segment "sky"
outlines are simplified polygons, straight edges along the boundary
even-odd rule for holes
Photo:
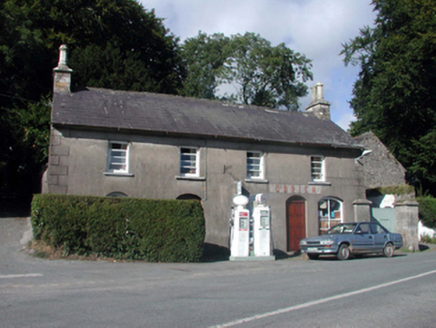
[[[162,24],[183,42],[187,38],[198,36],[199,31],[209,34],[221,32],[227,36],[249,32],[253,32],[270,41],[273,46],[283,43],[289,48],[304,55],[312,61],[313,80],[307,83],[309,88],[319,82],[324,84],[323,94],[325,99],[331,103],[330,111],[332,120],[346,131],[350,122],[355,119],[348,102],[352,99],[352,87],[358,76],[359,68],[350,65],[346,67],[343,62],[343,57],[339,55],[342,49],[342,44],[359,35],[359,29],[365,26],[373,26],[376,15],[371,4],[371,0],[140,0],[145,9],[149,10],[154,9],[157,17],[164,19]],[[309,95],[300,100],[300,111],[304,109],[310,102],[310,88]]]

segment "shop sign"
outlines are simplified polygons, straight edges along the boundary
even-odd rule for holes
[[[320,194],[321,192],[321,186],[300,185],[296,185],[274,184],[270,184],[270,190],[268,190],[272,193],[277,193],[298,194]]]

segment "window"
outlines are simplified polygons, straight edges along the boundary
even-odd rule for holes
[[[338,200],[331,198],[324,198],[319,203],[319,226],[320,234],[324,233],[331,228],[342,222],[342,203]]]
[[[112,192],[108,194],[107,193],[106,197],[128,197],[125,193],[121,192]]]
[[[183,176],[199,176],[199,151],[197,148],[187,147],[181,147],[180,150],[180,174]]]
[[[322,156],[314,155],[316,156],[311,156],[311,173],[312,181],[325,181],[325,180],[324,157]]]
[[[264,178],[263,165],[263,153],[261,152],[247,152],[247,178],[250,179],[262,179]]]
[[[107,171],[114,173],[128,173],[128,143],[124,142],[109,142],[108,156]]]
[[[384,234],[388,233],[385,228],[378,224],[374,223],[370,223],[371,228],[371,232],[374,234]]]
[[[368,223],[361,223],[357,229],[356,228],[356,233],[365,234],[369,234],[370,232],[370,227]]]

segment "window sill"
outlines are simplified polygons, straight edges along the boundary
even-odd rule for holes
[[[130,173],[113,172],[104,172],[105,177],[106,176],[123,177],[134,177],[134,174]]]
[[[307,185],[312,185],[327,186],[331,186],[332,184],[331,182],[321,181],[311,181],[307,183],[309,184]]]
[[[270,181],[263,179],[259,179],[247,178],[246,177],[245,182],[250,183],[266,184]]]
[[[188,176],[176,176],[175,178],[178,180],[182,180],[199,181],[204,181],[207,179],[204,177]]]

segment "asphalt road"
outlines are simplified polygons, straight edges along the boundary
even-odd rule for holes
[[[268,262],[222,262],[189,264],[155,263],[116,263],[101,261],[90,262],[58,260],[51,261],[31,257],[21,250],[26,241],[23,235],[29,227],[25,219],[0,219],[0,327],[237,327],[436,327],[436,251],[410,254],[399,254],[393,258],[373,257],[344,261],[330,259],[311,261],[299,258]]]

